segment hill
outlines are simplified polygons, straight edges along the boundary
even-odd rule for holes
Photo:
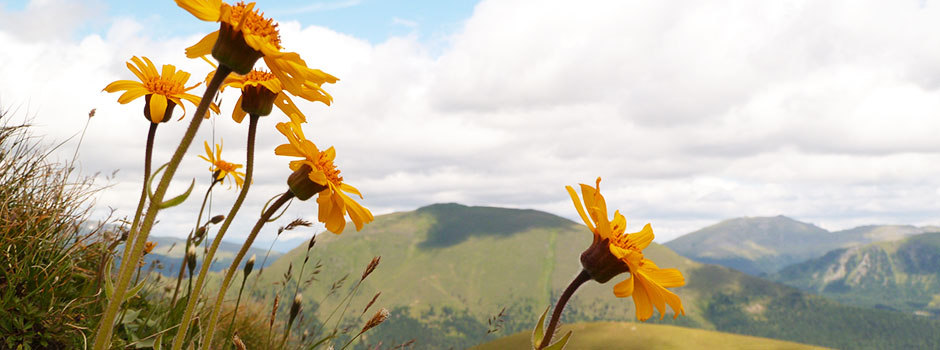
[[[152,236],[148,239],[158,244],[151,253],[143,258],[148,265],[155,261],[159,262],[155,267],[154,271],[175,278],[185,254],[185,239],[163,236]],[[220,245],[214,256],[214,262],[210,267],[210,271],[217,272],[228,268],[237,252],[241,249],[241,245],[234,243],[223,241]],[[256,268],[260,268],[267,249],[250,248],[248,255],[257,254],[258,260],[256,263]],[[269,266],[278,258],[284,254],[276,251],[271,251],[264,265]],[[210,244],[213,237],[208,238]]]
[[[623,350],[668,349],[680,350],[687,349],[710,349],[743,350],[751,349],[776,350],[825,349],[821,347],[770,339],[665,325],[660,325],[626,322],[595,322],[593,323],[580,323],[563,326],[559,332],[560,335],[572,329],[574,333],[568,344],[568,349],[599,350],[616,349]],[[477,350],[525,349],[530,346],[531,331],[524,331],[472,348]]]
[[[439,204],[412,211],[379,216],[361,232],[349,231],[341,235],[323,234],[312,252],[311,262],[321,261],[322,269],[312,286],[305,291],[304,300],[314,300],[306,310],[321,319],[333,309],[341,292],[327,298],[334,281],[349,274],[348,289],[374,255],[383,256],[378,269],[364,282],[352,305],[361,308],[377,292],[382,292],[376,304],[393,310],[391,319],[366,336],[366,342],[382,340],[386,344],[403,342],[415,336],[424,349],[472,346],[499,337],[488,333],[487,319],[506,307],[503,332],[512,333],[531,329],[538,314],[554,300],[580,269],[579,256],[592,239],[585,226],[539,211]],[[683,257],[664,246],[653,243],[643,253],[662,267],[681,269],[689,284],[675,290],[682,298],[687,317],[650,322],[751,335],[840,348],[875,348],[893,346],[913,348],[940,346],[940,335],[935,332],[940,323],[894,312],[847,306],[721,266],[698,263]],[[585,283],[571,301],[562,321],[566,323],[597,321],[634,321],[633,300],[614,298],[611,284]],[[292,250],[266,270],[255,290],[255,295],[280,290],[277,283],[291,265],[295,274],[305,258],[306,245]]]
[[[864,226],[842,231],[831,232],[811,224],[800,222],[784,216],[774,217],[750,217],[729,219],[685,235],[666,243],[667,246],[680,254],[700,262],[716,264],[733,268],[754,275],[760,275],[774,273],[784,267],[823,255],[830,250],[879,241],[898,239],[914,234],[925,232],[925,228],[900,225],[884,225]]]
[[[940,316],[940,233],[926,233],[913,236],[897,241],[882,242],[834,250],[821,257],[787,267],[770,277],[780,282],[829,297],[847,303],[888,309],[936,317]]]

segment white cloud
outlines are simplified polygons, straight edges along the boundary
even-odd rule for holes
[[[936,5],[911,2],[754,2],[748,1],[571,2],[567,1],[483,1],[440,53],[413,34],[375,44],[328,29],[294,22],[280,23],[284,46],[301,54],[308,63],[342,79],[326,89],[336,98],[332,107],[297,101],[310,120],[307,132],[320,146],[335,146],[344,177],[366,195],[365,203],[379,214],[442,201],[541,209],[576,219],[562,186],[591,182],[599,174],[611,208],[620,208],[634,230],[651,221],[661,242],[727,217],[785,214],[835,229],[866,223],[936,224],[940,201],[940,140],[933,134],[940,126],[940,40],[928,34],[940,30]],[[146,125],[140,116],[143,101],[120,107],[115,95],[98,92],[107,82],[130,77],[123,64],[131,55],[147,55],[159,63],[173,63],[201,78],[208,69],[202,61],[183,59],[182,51],[201,37],[169,38],[145,31],[134,18],[114,19],[107,34],[68,41],[35,40],[0,26],[0,96],[4,103],[29,104],[43,133],[60,140],[81,130],[87,110],[98,107],[81,152],[86,171],[121,170],[115,187],[106,192],[100,203],[118,207],[125,216],[137,202],[140,152]],[[236,225],[249,228],[263,203],[284,188],[286,161],[270,154],[281,138],[271,126],[284,117],[277,114],[262,120],[258,146],[259,169],[251,196]],[[215,121],[215,135],[225,138],[227,158],[241,159],[244,127],[228,119],[236,92],[223,94],[223,116]],[[205,179],[205,165],[195,157],[213,129],[208,122],[200,133],[173,191],[179,191],[192,178]],[[161,215],[163,234],[184,235],[198,204],[193,198],[183,206]],[[172,122],[160,127],[158,159],[167,159],[185,124]],[[294,203],[287,215],[314,219],[314,203]],[[215,208],[223,208],[235,195],[230,191],[215,195]]]

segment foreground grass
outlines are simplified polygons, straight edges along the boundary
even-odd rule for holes
[[[558,334],[562,335],[570,330],[574,331],[567,349],[621,349],[625,350],[668,349],[719,349],[732,350],[741,349],[784,350],[825,349],[820,347],[764,338],[664,325],[623,322],[593,322],[562,326]],[[527,331],[514,334],[473,348],[477,350],[518,349],[530,349],[531,332]]]

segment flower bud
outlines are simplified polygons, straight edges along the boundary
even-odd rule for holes
[[[188,268],[190,275],[192,275],[196,265],[196,251],[195,247],[190,247],[187,252],[186,257],[187,268]]]
[[[225,217],[224,215],[217,215],[213,217],[208,221],[212,224],[217,224],[223,221]]]
[[[253,269],[256,259],[256,254],[253,254],[250,258],[246,263],[244,267],[244,275],[246,279],[248,275],[249,276]]]

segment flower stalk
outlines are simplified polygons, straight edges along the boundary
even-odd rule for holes
[[[171,181],[185,153],[191,144],[205,115],[208,111],[211,103],[222,82],[231,71],[222,65],[216,72],[209,84],[203,97],[200,102],[187,130],[174,153],[156,190],[136,236],[138,236],[131,247],[129,238],[124,249],[132,249],[126,261],[122,263],[114,293],[103,313],[96,332],[93,350],[104,350],[110,347],[115,317],[124,299],[136,263],[140,258],[148,235],[155,222],[157,213],[160,209],[164,197]]]
[[[591,279],[591,275],[585,270],[582,270],[569,285],[565,290],[559,299],[553,312],[549,324],[539,345],[538,349],[546,348],[549,345],[559,321],[561,314],[567,303],[573,295],[576,290],[583,284]]]
[[[205,331],[205,338],[203,342],[203,350],[209,350],[211,346],[214,331],[218,322],[220,312],[224,297],[228,287],[242,260],[247,253],[261,229],[276,212],[282,206],[294,197],[293,192],[287,191],[280,196],[260,217],[252,229],[241,248],[234,258],[230,266],[226,271],[226,274],[221,284],[211,313],[209,322]],[[245,186],[249,186],[247,180]],[[249,166],[247,171],[251,171]]]
[[[259,117],[253,114],[250,118],[247,145],[245,180],[240,192],[211,245],[205,257],[194,287],[194,295],[199,296],[203,285],[208,274],[209,266],[218,247],[245,199],[251,186],[254,167],[254,151],[256,132]],[[189,329],[198,299],[198,297],[189,299],[182,319],[179,330],[173,344],[172,350],[181,350]],[[206,339],[206,345],[210,342],[211,336],[210,332]],[[219,69],[227,67],[223,65]]]

